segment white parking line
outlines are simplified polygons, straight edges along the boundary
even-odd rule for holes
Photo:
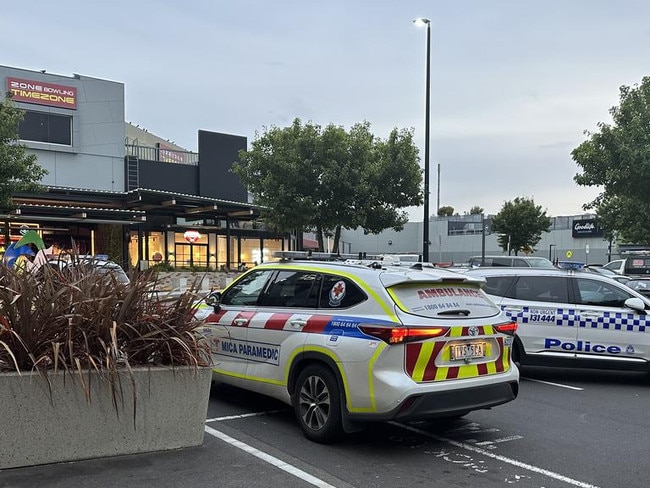
[[[492,440],[477,442],[476,441],[475,445],[482,446],[487,446],[500,443],[512,441],[514,440],[518,440],[523,438],[523,436],[517,435],[512,435],[514,436],[510,436],[502,438]]]
[[[337,488],[332,485],[303,471],[296,467],[240,441],[231,437],[226,434],[208,426],[205,426],[205,432],[230,444],[290,474],[318,488]]]
[[[206,422],[212,422],[230,420],[234,420],[246,418],[271,414],[279,413],[287,411],[287,409],[283,410],[277,410],[258,412],[243,414],[227,416],[208,419],[206,419]]]
[[[577,387],[563,384],[545,381],[536,379],[526,378],[521,378],[522,380],[540,383],[558,387],[574,390],[578,391],[582,391],[585,389],[583,388]]]
[[[579,481],[557,473],[503,456],[495,454],[475,446],[471,445],[433,434],[423,430],[407,425],[396,422],[388,422],[402,428],[439,441],[448,443],[459,448],[474,452],[493,459],[536,473],[543,475],[580,488],[598,488],[597,485],[593,485],[585,482]]]

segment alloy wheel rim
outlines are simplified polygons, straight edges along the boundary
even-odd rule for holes
[[[319,430],[324,427],[329,418],[331,406],[331,399],[329,390],[326,384],[320,376],[309,376],[302,384],[299,395],[299,408],[301,417],[305,425],[313,430]]]

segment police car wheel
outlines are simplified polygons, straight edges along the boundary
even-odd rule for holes
[[[525,355],[524,349],[520,339],[516,337],[512,347],[512,360],[518,367],[522,365],[522,360]]]
[[[341,402],[339,388],[334,374],[326,366],[316,365],[310,365],[298,377],[293,398],[295,414],[306,437],[314,441],[324,443],[331,442],[340,437],[343,432],[341,412]]]

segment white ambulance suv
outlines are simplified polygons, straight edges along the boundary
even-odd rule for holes
[[[206,318],[206,333],[212,348],[215,380],[271,396],[292,405],[301,428],[309,439],[319,442],[332,442],[344,432],[354,432],[370,421],[427,419],[437,417],[457,417],[477,409],[489,408],[515,399],[518,392],[519,371],[510,358],[516,324],[506,318],[481,289],[484,280],[442,270],[414,270],[403,267],[380,268],[334,262],[286,259],[259,265],[242,275],[222,292],[210,296],[215,311]]]
[[[564,263],[566,267],[575,269],[551,269],[479,268],[466,271],[466,275],[486,279],[485,291],[501,307],[508,317],[518,322],[519,326],[517,331],[513,354],[514,360],[523,364],[552,365],[650,371],[650,300],[627,286],[605,276],[581,270],[577,263]]]

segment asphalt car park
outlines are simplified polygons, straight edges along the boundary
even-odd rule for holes
[[[304,437],[289,406],[275,399],[231,386],[221,386],[212,391],[203,446],[175,451],[0,471],[0,486],[4,488],[81,486],[90,488],[243,487],[383,488],[421,486],[462,486],[467,488],[502,487],[636,488],[647,487],[647,407],[650,403],[650,386],[643,373],[540,367],[523,367],[520,396],[514,401],[489,411],[475,411],[460,419],[416,422],[383,422],[329,445],[314,443]]]

